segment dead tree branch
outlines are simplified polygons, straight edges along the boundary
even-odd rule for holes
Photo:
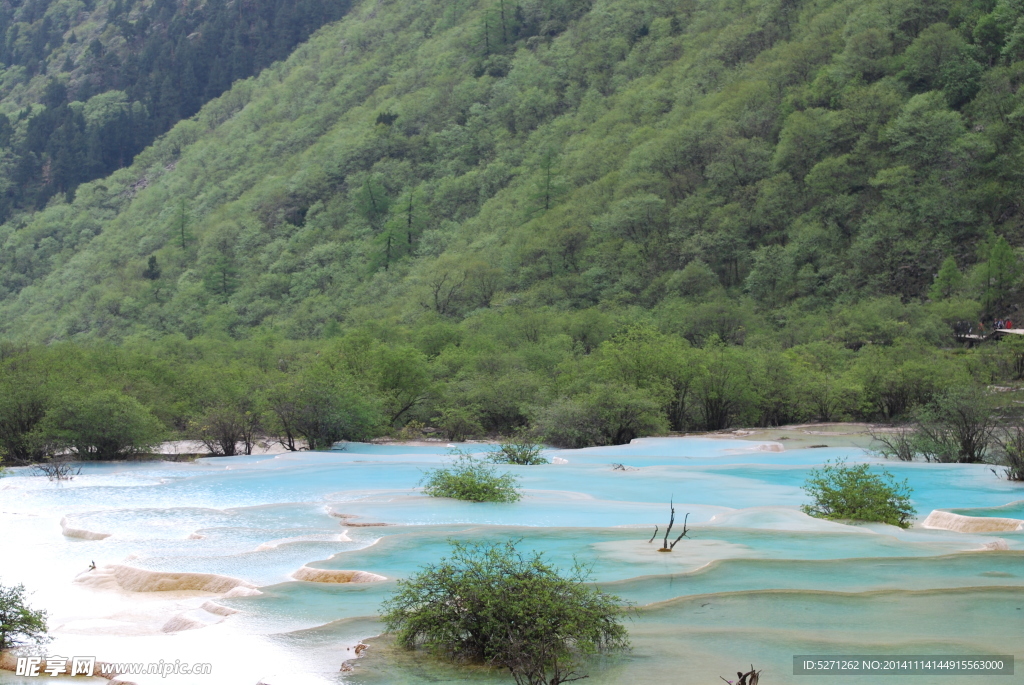
[[[36,475],[44,475],[51,481],[60,481],[71,480],[81,473],[81,466],[77,466],[71,462],[69,455],[58,455],[39,463],[34,466]]]
[[[719,678],[730,685],[758,685],[760,671],[756,671],[751,664],[751,670],[746,673],[737,672],[737,681],[730,681],[722,677]]]
[[[678,542],[684,537],[687,536],[688,531],[687,524],[688,517],[689,513],[687,513],[684,518],[684,526],[683,531],[672,543],[669,549],[673,549]]]
[[[687,522],[689,513],[688,512],[684,518],[684,527],[682,533],[670,544],[668,539],[674,523],[675,516],[674,501],[670,498],[670,521],[665,532],[663,546],[660,551],[672,551],[677,543],[684,537],[687,536],[688,531]],[[655,535],[658,534],[656,530]]]

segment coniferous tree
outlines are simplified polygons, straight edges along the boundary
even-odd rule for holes
[[[951,297],[958,292],[962,285],[963,279],[962,275],[957,267],[955,258],[950,254],[943,262],[932,286],[929,292],[931,299],[936,300],[943,300]]]
[[[1012,291],[1016,289],[1021,277],[1021,266],[1012,248],[1003,236],[990,235],[979,249],[980,260],[974,271],[980,290],[981,299],[986,316],[997,316],[1006,307]]]

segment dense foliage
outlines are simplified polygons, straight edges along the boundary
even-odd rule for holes
[[[24,585],[11,586],[0,585],[0,652],[27,643],[39,643],[47,640],[46,610],[34,610],[28,605]]]
[[[126,167],[0,226],[0,336],[22,343],[75,342],[53,355],[35,347],[13,348],[0,369],[0,441],[17,464],[46,452],[58,400],[79,382],[135,400],[170,433],[202,439],[215,454],[246,450],[265,436],[297,448],[432,426],[449,441],[524,429],[560,447],[621,443],[642,435],[810,420],[904,420],[952,391],[1024,379],[1024,348],[1006,342],[974,350],[948,350],[954,323],[1010,316],[1020,297],[1018,174],[1020,159],[1018,6],[1008,0],[849,0],[662,3],[651,0],[546,0],[534,3],[421,0],[362,4],[254,78],[242,81],[167,132]],[[57,78],[49,69],[25,81],[18,65],[5,69],[6,98],[72,100],[85,75]],[[179,29],[221,16],[215,2],[176,22],[152,21],[137,45],[181,46]],[[168,9],[163,4],[124,5],[114,25],[98,21],[115,9],[100,0],[91,27],[109,54],[124,54],[102,33]],[[242,31],[261,10],[258,2],[223,20]],[[21,33],[46,17],[15,3]],[[100,93],[66,110],[88,118]],[[208,26],[193,37],[193,48],[223,35]],[[60,104],[31,112],[57,117]]]
[[[204,441],[212,454],[249,453],[258,439],[277,439],[287,448],[328,448],[338,441],[367,439],[382,432],[385,418],[392,418],[395,406],[423,392],[429,380],[416,368],[404,376],[400,350],[393,354],[384,346],[348,340],[344,356],[338,349],[320,359],[317,350],[260,344],[226,349],[215,340],[193,345],[181,339],[132,349],[105,346],[83,348],[67,344],[24,349],[0,347],[0,448],[13,464],[35,462],[68,449],[84,460],[124,458],[146,451],[166,437],[187,437]],[[378,379],[376,373],[392,373],[390,379]]]
[[[155,341],[135,340],[121,345],[57,343],[46,346],[0,346],[0,446],[9,465],[41,459],[61,447],[72,447],[86,457],[109,454],[140,451],[162,436],[203,440],[213,454],[245,453],[261,440],[280,441],[288,450],[397,434],[416,440],[434,434],[492,437],[512,447],[524,429],[560,447],[610,444],[669,430],[716,430],[732,426],[767,426],[814,420],[911,420],[953,410],[952,398],[984,397],[985,417],[1019,414],[1015,392],[989,394],[982,388],[1014,378],[1017,349],[1000,343],[970,351],[941,351],[905,338],[888,346],[868,345],[855,352],[839,344],[822,342],[788,348],[710,344],[699,348],[648,323],[632,323],[594,312],[545,323],[536,336],[523,336],[520,317],[494,311],[485,327],[439,322],[428,328],[363,329],[316,341],[291,341],[267,334],[242,341],[203,336],[190,341],[180,334]],[[90,412],[101,412],[112,420],[91,421]]]
[[[493,466],[468,454],[458,454],[455,460],[440,467],[428,471],[421,481],[424,493],[433,497],[443,497],[475,502],[490,502],[509,503],[518,501],[521,497],[517,478],[511,473],[499,474]]]
[[[755,344],[767,336],[787,345],[828,338],[852,347],[912,334],[932,344],[945,342],[954,321],[1008,315],[1019,298],[1019,212],[1015,179],[1020,163],[1018,8],[1011,0],[905,0],[781,2],[777,0],[665,4],[651,0],[549,0],[535,3],[421,2],[364,4],[314,36],[287,60],[234,87],[174,128],[132,165],[35,215],[1,228],[2,331],[29,339],[223,332],[238,339],[261,327],[304,339],[371,322],[384,326],[467,320],[497,310],[514,310],[532,327],[528,314],[599,309],[617,315],[638,308],[653,310],[671,332],[699,345],[713,333],[725,344]]]
[[[234,3],[219,0],[179,3],[168,0],[16,0],[0,4],[0,63],[5,68],[0,84],[0,147],[5,153],[0,169],[0,222],[18,210],[42,208],[57,192],[72,197],[77,186],[129,165],[139,152],[181,119],[193,116],[206,101],[221,95],[235,80],[247,78],[286,56],[317,28],[342,16],[350,4],[345,0],[250,0]]]
[[[576,672],[578,655],[628,648],[627,632],[620,622],[620,599],[584,585],[589,573],[578,565],[565,575],[545,562],[540,553],[522,554],[513,540],[502,544],[452,542],[451,556],[398,583],[398,590],[382,607],[382,619],[401,645],[410,649],[423,646],[438,656],[457,661],[483,663],[509,670],[518,685],[556,685],[582,676]]]
[[[905,528],[909,527],[916,512],[911,503],[910,496],[912,492],[906,481],[898,483],[891,473],[882,468],[881,474],[871,472],[868,464],[848,465],[841,460],[834,464],[828,462],[820,469],[812,469],[803,489],[814,499],[813,503],[802,506],[803,511],[812,516],[829,519],[880,522]]]
[[[52,406],[38,426],[38,436],[45,436],[51,451],[69,449],[81,459],[122,459],[149,451],[164,439],[166,432],[159,420],[135,399],[113,390],[99,390],[88,388],[79,388],[61,396]]]

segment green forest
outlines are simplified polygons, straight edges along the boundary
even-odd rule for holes
[[[0,146],[8,152],[0,172],[0,221],[20,211],[41,208],[58,192],[70,201],[77,186],[129,165],[136,154],[180,120],[196,113],[202,104],[226,91],[233,81],[250,76],[286,56],[315,29],[344,15],[348,2],[256,0],[230,7],[223,0],[179,5],[169,0],[146,3],[131,0],[54,2],[17,0],[0,6],[0,62],[6,67],[0,83]]]
[[[8,218],[0,228],[0,336],[3,340],[0,442],[13,462],[32,459],[71,439],[90,412],[121,411],[143,442],[184,435],[209,439],[222,428],[312,445],[434,428],[450,439],[512,433],[524,426],[555,445],[619,444],[640,435],[817,420],[906,420],[963,388],[1016,384],[1024,375],[1022,349],[1009,341],[964,350],[954,341],[954,325],[991,326],[993,319],[1021,319],[1024,3],[1017,0],[673,0],[415,0],[303,5],[293,30],[277,19],[287,3],[126,4],[117,0],[97,19],[79,2],[5,6],[0,166]],[[79,132],[89,164],[58,162],[69,126]],[[131,137],[136,116],[144,123],[130,143],[88,135],[97,125]],[[102,43],[91,62],[80,58],[95,34]],[[56,10],[89,22],[56,24]]]

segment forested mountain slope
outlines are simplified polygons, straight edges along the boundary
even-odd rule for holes
[[[1004,311],[1014,303],[1020,272],[1013,246],[1021,245],[1020,206],[1024,3],[1014,0],[964,2],[908,0],[679,0],[452,0],[363,1],[278,64],[237,85],[143,151],[131,167],[80,187],[70,205],[56,195],[45,210],[0,227],[0,335],[29,340],[215,333],[239,337],[258,326],[303,339],[358,324],[427,326],[436,321],[509,314],[521,322],[557,320],[556,309],[649,310],[663,328],[698,342],[711,332],[736,343],[753,334],[779,337],[786,345],[832,335],[851,347],[911,333],[941,343],[949,320]]]
[[[224,92],[235,80],[248,77],[277,60],[284,59],[317,28],[342,16],[350,4],[347,0],[267,0],[180,2],[169,0],[11,0],[0,4],[0,146],[4,152],[0,170],[0,220],[44,206],[50,198],[60,192],[70,199],[79,183],[96,179],[131,163],[135,155],[181,119],[194,115],[202,104]]]

